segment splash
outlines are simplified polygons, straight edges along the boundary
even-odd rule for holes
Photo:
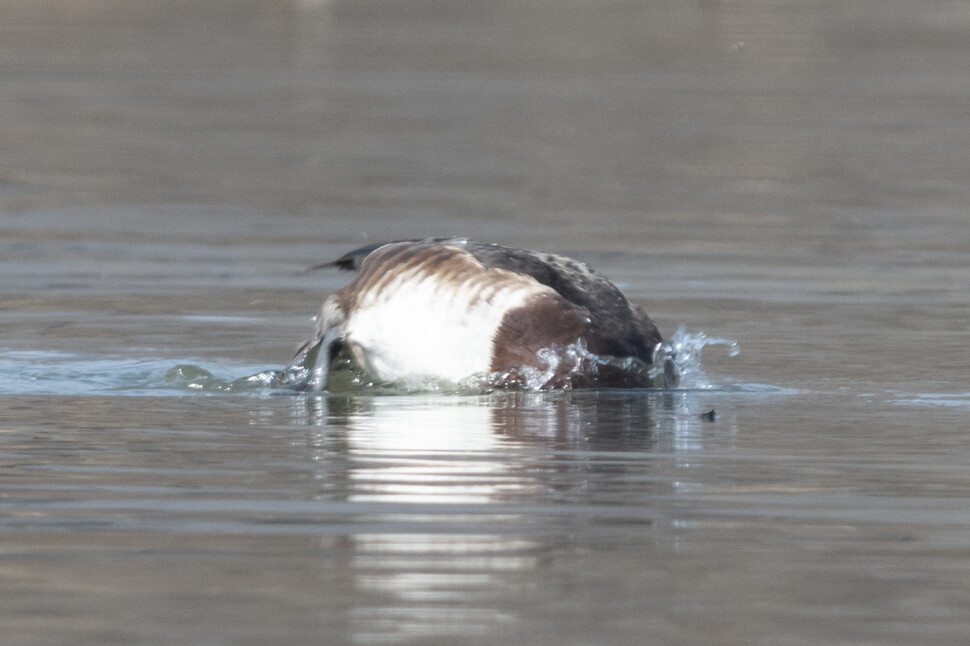
[[[614,370],[629,376],[632,381],[651,384],[657,388],[673,387],[676,383],[676,377],[664,363],[652,365],[633,357],[618,358],[602,356],[589,351],[582,339],[568,345],[543,348],[536,353],[537,366],[522,366],[510,371],[493,373],[486,376],[486,383],[495,388],[530,391],[547,390],[557,388],[555,384],[570,383],[573,377],[577,377],[582,381],[602,370]]]
[[[706,389],[714,387],[701,366],[701,352],[705,347],[719,345],[728,346],[728,354],[735,357],[739,352],[736,341],[707,335],[702,332],[690,332],[682,324],[667,342],[658,346],[652,365],[632,357],[621,358],[600,356],[589,351],[582,340],[563,346],[544,348],[537,353],[537,365],[520,367],[509,371],[475,375],[458,383],[420,375],[392,383],[380,383],[367,374],[345,351],[338,354],[330,364],[326,390],[332,393],[404,394],[423,393],[478,394],[498,389],[528,391],[540,391],[555,388],[554,383],[562,383],[563,377],[587,375],[598,370],[612,369],[621,371],[657,389]],[[320,343],[306,346],[284,370],[267,373],[249,378],[262,380],[266,386],[297,391],[320,391],[321,371],[328,369],[319,354]]]
[[[320,391],[321,371],[327,369],[315,345],[302,349],[291,364],[282,369],[222,361],[216,363],[143,357],[102,356],[42,351],[0,351],[0,394],[148,395],[223,394],[245,395],[292,394]],[[512,390],[547,391],[558,376],[608,367],[643,376],[657,388],[702,389],[714,387],[701,366],[701,350],[711,345],[726,345],[731,356],[738,354],[737,344],[730,340],[689,332],[682,326],[657,351],[653,366],[633,358],[601,357],[589,351],[582,342],[540,350],[538,366],[518,369]],[[509,389],[506,373],[476,375],[457,384],[434,378],[418,377],[395,383],[380,383],[360,368],[348,355],[341,353],[330,362],[327,381],[327,392],[370,395],[432,393],[474,395],[498,389]]]
[[[714,387],[702,367],[701,352],[706,346],[727,346],[729,356],[734,357],[741,353],[738,343],[734,340],[709,336],[703,332],[690,332],[682,324],[669,339],[659,347],[655,361],[656,365],[672,365],[677,376],[680,389],[708,389]]]

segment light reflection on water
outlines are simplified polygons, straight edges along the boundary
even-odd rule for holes
[[[112,596],[114,563],[146,560],[168,551],[184,569],[191,541],[207,538],[205,550],[213,556],[196,564],[205,571],[209,560],[241,572],[263,572],[260,556],[295,538],[312,538],[322,546],[306,563],[336,561],[335,570],[307,591],[325,605],[340,605],[348,642],[372,644],[461,636],[482,637],[529,622],[522,608],[506,596],[527,590],[562,549],[584,553],[627,541],[670,546],[677,541],[672,501],[684,492],[693,461],[686,455],[704,451],[706,436],[727,447],[735,431],[730,410],[712,426],[697,415],[711,401],[701,392],[578,392],[508,393],[474,397],[435,395],[369,396],[63,397],[26,399],[15,408],[0,409],[6,479],[0,485],[0,532],[14,544],[39,532],[63,535],[69,544],[102,543],[101,533],[126,535],[131,548],[119,547],[97,573],[105,605],[140,616],[130,601]],[[87,567],[86,548],[66,548],[59,577]],[[151,588],[185,590],[190,583],[157,572]],[[139,554],[137,545],[169,535],[172,546]],[[242,539],[264,541],[241,552],[234,546]],[[231,586],[227,573],[212,572],[215,581]]]
[[[505,571],[523,572],[536,569],[540,543],[501,536],[463,534],[449,536],[364,534],[355,536],[353,570],[358,573],[353,584],[358,591],[377,595],[377,603],[356,606],[350,616],[354,641],[362,643],[382,643],[437,636],[474,635],[483,636],[515,621],[516,615],[495,602],[497,594],[503,587],[501,573]]]
[[[970,408],[970,392],[965,392],[961,393],[900,393],[895,395],[890,401],[895,404],[910,406],[925,406],[955,408]]]
[[[180,362],[169,359],[101,353],[89,354],[44,350],[1,350],[0,355],[0,394],[13,395],[43,394],[62,395],[98,395],[105,394],[153,396],[183,395],[189,392],[217,392],[229,390],[237,376],[265,371],[267,367],[222,361],[218,366],[205,368],[190,361]]]
[[[428,403],[405,409],[398,405],[389,410],[378,403],[369,412],[359,411],[348,417],[346,422],[351,431],[348,437],[348,451],[355,459],[372,465],[368,470],[351,474],[351,500],[385,502],[427,502],[432,501],[473,504],[494,500],[504,486],[515,490],[524,485],[511,474],[508,466],[494,459],[499,442],[491,428],[491,411],[484,406],[451,404],[444,406]]]
[[[365,600],[376,594],[376,602],[360,604],[351,612],[354,640],[360,643],[386,643],[461,634],[482,637],[522,618],[500,601],[509,571],[521,578],[538,569],[548,545],[564,539],[563,532],[594,531],[597,524],[625,523],[628,527],[648,528],[665,517],[664,511],[614,505],[597,490],[609,481],[615,486],[642,486],[642,491],[675,493],[684,483],[665,484],[640,470],[656,452],[676,454],[702,449],[703,443],[696,393],[561,392],[553,393],[506,393],[488,396],[316,397],[293,400],[291,422],[310,426],[313,461],[320,466],[324,500],[332,496],[336,485],[332,478],[335,442],[340,442],[346,462],[339,487],[346,501],[373,505],[369,519],[391,529],[406,521],[423,531],[408,533],[360,533],[347,536],[353,547],[354,587]],[[718,433],[731,435],[733,426],[721,423]]]
[[[593,391],[456,395],[344,396],[8,397],[0,411],[2,438],[1,526],[9,557],[28,564],[36,579],[53,566],[28,543],[34,535],[60,545],[56,580],[75,580],[97,612],[123,610],[134,626],[149,626],[156,601],[172,592],[191,595],[214,585],[222,595],[241,586],[253,596],[251,610],[320,607],[328,619],[301,613],[303,629],[338,630],[337,643],[402,643],[462,637],[481,642],[505,631],[528,638],[536,630],[578,630],[571,643],[596,643],[595,624],[625,644],[614,618],[696,615],[716,622],[770,596],[770,581],[818,575],[817,546],[831,555],[833,578],[848,568],[861,583],[842,594],[849,599],[868,598],[881,571],[855,559],[856,550],[926,544],[934,549],[965,548],[963,502],[935,490],[944,479],[960,480],[963,472],[913,455],[912,434],[891,416],[879,437],[881,459],[873,460],[839,424],[821,425],[816,409],[872,405],[848,395],[696,390],[667,392]],[[782,594],[772,612],[834,613],[825,585],[808,591],[819,610]],[[128,580],[138,568],[151,572],[152,587],[133,594]],[[187,620],[193,610],[161,609],[165,626]],[[699,416],[712,407],[720,413],[713,423]],[[227,614],[251,629],[243,610]],[[7,594],[30,588],[27,582],[13,582]],[[884,499],[874,492],[881,486],[897,493]],[[846,482],[861,488],[847,496]]]

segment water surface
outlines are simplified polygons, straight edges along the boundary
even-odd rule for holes
[[[134,3],[93,0],[0,5],[0,642],[21,645],[168,644],[830,644],[963,644],[970,629],[970,454],[966,440],[970,170],[970,13],[960,2],[848,0],[549,3],[275,1]],[[284,366],[308,334],[318,305],[347,276],[304,269],[368,241],[427,235],[460,235],[574,255],[615,280],[672,335],[679,326],[740,342],[740,356],[713,346],[702,355],[707,382],[674,391],[304,396],[271,388],[224,388],[240,378]]]

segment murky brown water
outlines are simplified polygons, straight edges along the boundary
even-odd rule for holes
[[[608,2],[72,1],[0,4],[0,644],[268,644],[964,644],[970,631],[970,387],[967,382],[970,281],[970,8],[958,1],[851,0]],[[715,388],[667,393],[582,392],[483,396],[307,397],[260,392],[218,393],[204,375],[219,383],[286,363],[323,297],[346,277],[302,269],[366,240],[456,234],[576,255],[618,281],[671,334],[678,326],[740,341],[741,356],[709,348],[702,363]]]

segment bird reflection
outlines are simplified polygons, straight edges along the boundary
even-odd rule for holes
[[[357,501],[479,503],[528,498],[526,491],[545,489],[550,484],[543,480],[560,468],[596,473],[603,461],[602,452],[623,452],[629,458],[645,453],[676,453],[701,448],[704,429],[696,393],[671,391],[564,391],[532,393],[498,393],[476,397],[432,395],[370,397],[325,395],[293,398],[292,421],[312,428],[310,446],[328,497]],[[643,464],[628,460],[631,468],[643,468]]]
[[[403,641],[455,635],[489,635],[497,626],[518,621],[518,611],[489,592],[530,578],[560,544],[569,544],[632,533],[640,540],[663,540],[672,513],[662,503],[675,488],[670,469],[684,476],[676,461],[702,447],[704,434],[716,425],[701,420],[698,393],[638,391],[562,391],[534,393],[502,393],[472,397],[425,395],[369,397],[324,395],[292,398],[289,422],[307,426],[316,497],[331,503],[347,503],[340,523],[360,529],[347,534],[344,583],[354,588],[348,597],[359,600],[350,614],[350,630],[357,642]],[[653,471],[668,468],[664,476]]]

